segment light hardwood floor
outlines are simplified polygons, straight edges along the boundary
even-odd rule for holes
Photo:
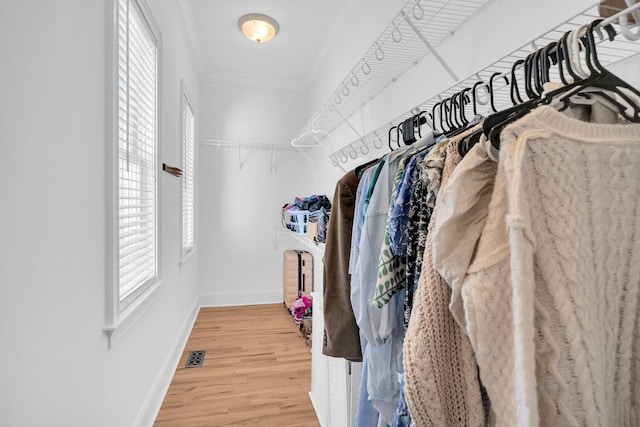
[[[292,317],[282,304],[234,307],[201,308],[183,354],[154,426],[159,427],[233,426],[314,427],[319,425],[309,398],[311,371],[311,353]],[[184,368],[189,352],[198,350],[206,350],[203,367]]]

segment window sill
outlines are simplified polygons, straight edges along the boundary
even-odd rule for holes
[[[162,281],[159,280],[155,282],[128,307],[122,312],[118,316],[114,323],[107,325],[103,330],[107,336],[108,344],[108,349],[110,349],[122,338],[135,322],[151,305],[157,297]]]

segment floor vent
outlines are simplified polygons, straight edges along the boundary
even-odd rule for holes
[[[186,368],[195,367],[199,367],[203,365],[206,350],[199,350],[197,351],[192,351],[190,352],[185,366]]]

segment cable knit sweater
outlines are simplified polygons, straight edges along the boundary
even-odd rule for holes
[[[606,125],[582,122],[565,116],[552,108],[543,106],[503,130],[499,166],[485,227],[479,240],[476,255],[461,285],[467,331],[475,352],[483,384],[487,389],[498,426],[636,426],[640,424],[640,317],[639,313],[640,253],[640,125]]]
[[[435,270],[433,263],[431,238],[440,199],[436,197],[436,205],[429,226],[421,274],[403,347],[406,386],[405,392],[412,419],[412,425],[441,427],[448,426],[483,426],[485,422],[476,362],[468,339],[449,312],[448,307],[451,296],[451,289]],[[450,141],[447,147],[447,154],[442,175],[442,186],[445,186],[453,170],[460,160],[457,150],[457,141],[472,131],[469,131]]]

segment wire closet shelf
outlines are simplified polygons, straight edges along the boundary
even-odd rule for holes
[[[338,167],[360,157],[365,158],[371,158],[375,156],[375,151],[387,146],[389,142],[389,129],[415,114],[423,111],[430,112],[435,104],[459,92],[465,88],[472,88],[474,84],[481,81],[486,83],[478,87],[478,91],[487,85],[493,75],[494,105],[503,107],[512,105],[510,96],[509,85],[505,84],[504,77],[511,78],[511,68],[516,61],[523,59],[531,53],[551,42],[559,40],[565,32],[573,30],[590,23],[594,20],[600,18],[598,3],[557,26],[531,41],[525,45],[482,69],[463,79],[402,115],[335,151],[329,156],[333,165]],[[636,3],[605,20],[600,26],[609,23],[614,25],[618,34],[613,41],[605,40],[600,40],[598,47],[598,57],[604,66],[610,66],[640,53],[640,43],[635,42],[639,37],[629,39],[621,33],[621,28],[617,22],[619,17],[632,13],[638,15],[640,8],[640,3]],[[483,111],[478,111],[485,114],[490,112],[489,97],[485,91]],[[558,69],[551,69],[551,81],[559,81]],[[391,142],[396,143],[395,135],[392,131]]]
[[[429,54],[433,54],[455,81],[459,80],[452,69],[444,62],[434,48],[454,32],[457,28],[491,0],[409,0],[378,38],[342,80],[325,102],[321,105],[290,145],[298,147],[326,145],[325,138],[344,122],[351,126],[347,118],[362,107],[374,97]]]

